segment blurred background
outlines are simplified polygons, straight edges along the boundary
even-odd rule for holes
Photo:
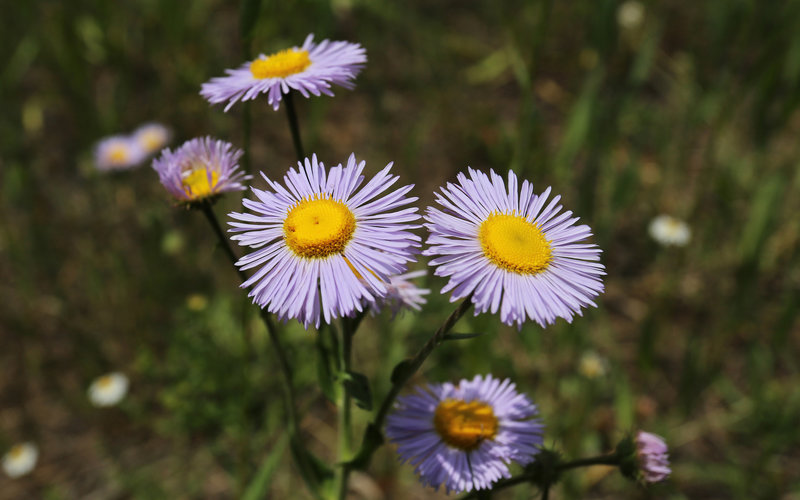
[[[333,166],[354,151],[372,173],[393,160],[403,183],[415,183],[421,208],[432,202],[434,189],[467,166],[515,171],[541,191],[549,185],[594,231],[608,274],[598,305],[570,324],[562,320],[545,330],[529,322],[519,333],[490,315],[464,318],[455,331],[489,333],[471,341],[445,343],[427,362],[415,381],[442,382],[488,373],[511,378],[538,404],[548,431],[546,441],[572,459],[610,451],[619,439],[639,428],[665,436],[675,474],[667,481],[645,491],[603,466],[566,473],[550,498],[800,499],[800,339],[797,312],[800,305],[800,2],[741,0],[618,2],[614,0],[461,2],[331,0],[286,2],[263,1],[253,32],[252,53],[268,53],[301,43],[306,35],[361,43],[370,58],[353,91],[335,87],[336,96],[296,100],[306,150]],[[39,1],[5,4],[0,39],[0,448],[2,453],[17,442],[33,441],[41,452],[35,470],[18,480],[0,476],[2,499],[307,498],[286,450],[279,376],[265,332],[201,214],[174,206],[148,162],[130,172],[102,173],[93,166],[92,147],[104,136],[128,132],[153,120],[173,129],[173,145],[206,133],[242,146],[244,105],[225,113],[198,96],[201,83],[245,62],[238,1],[188,1]],[[422,282],[434,291],[423,313],[368,318],[355,340],[355,367],[370,377],[376,397],[389,387],[387,369],[417,349],[452,309],[437,278]],[[313,451],[331,461],[336,453],[335,408],[318,391],[315,334],[292,321],[284,329],[299,388],[304,433]],[[279,177],[295,160],[285,115],[258,99],[252,105],[252,170]],[[387,445],[377,453],[367,473],[353,477],[354,499],[446,498],[422,487]],[[85,395],[92,379],[111,371],[127,373],[131,392],[119,406],[98,410]],[[692,237],[686,246],[662,246],[648,235],[649,222],[663,212],[687,221]],[[242,207],[239,195],[228,195],[215,206],[219,216]],[[496,498],[531,499],[533,487],[517,487]],[[355,409],[356,436],[371,414]]]

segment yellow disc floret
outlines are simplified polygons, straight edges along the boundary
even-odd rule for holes
[[[497,266],[503,269],[520,274],[536,274],[546,270],[552,256],[551,246],[541,229],[535,224],[518,215],[493,213],[481,225],[479,231],[479,238],[484,255]]]
[[[327,198],[314,198],[304,198],[289,210],[283,226],[286,244],[296,255],[306,258],[324,258],[334,254],[342,254],[348,243],[352,238],[356,228],[356,219],[352,212],[344,203]]]
[[[271,78],[284,78],[290,75],[302,72],[311,64],[308,51],[304,50],[291,49],[287,49],[271,55],[264,59],[256,59],[250,65],[250,70],[254,78],[260,79]]]
[[[210,180],[208,172],[205,168],[197,168],[184,172],[182,182],[186,195],[192,199],[197,199],[206,197],[212,194],[217,184],[219,177],[218,172],[211,171]]]
[[[129,148],[125,146],[120,144],[121,145],[115,145],[110,148],[108,152],[108,159],[110,163],[119,165],[127,162],[129,157]]]
[[[112,385],[113,381],[113,377],[110,375],[101,376],[97,383],[98,387],[105,389],[110,387]]]
[[[485,403],[478,401],[467,402],[462,400],[446,399],[437,406],[434,415],[434,426],[437,433],[446,444],[464,451],[470,451],[476,449],[484,440],[496,438],[498,430],[498,421],[491,406]]]
[[[9,452],[9,456],[13,459],[17,460],[21,458],[25,454],[26,450],[26,446],[23,444],[17,444],[12,447]]]

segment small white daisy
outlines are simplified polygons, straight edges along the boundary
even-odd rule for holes
[[[649,233],[653,239],[662,245],[667,246],[684,246],[689,243],[691,236],[691,232],[687,223],[681,220],[668,215],[659,215],[652,220],[649,226]]]
[[[92,382],[88,390],[88,395],[91,402],[94,406],[101,407],[106,407],[116,405],[124,398],[128,391],[129,381],[126,375],[117,372],[107,374],[96,379]]]
[[[37,462],[39,453],[37,448],[32,442],[27,442],[14,445],[2,458],[2,466],[5,473],[11,478],[17,478],[25,475],[31,472],[34,468]]]

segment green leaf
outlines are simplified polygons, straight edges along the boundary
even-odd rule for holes
[[[442,341],[450,341],[465,340],[478,337],[486,334],[486,332],[478,332],[474,333],[450,333],[446,334],[442,337]]]
[[[371,411],[372,407],[372,397],[368,378],[364,374],[349,371],[344,373],[344,385],[347,389],[358,407],[367,411]]]
[[[760,253],[770,233],[770,229],[777,214],[780,204],[783,200],[783,192],[787,183],[781,175],[776,174],[760,181],[759,187],[751,204],[747,222],[741,232],[741,238],[739,244],[739,253],[743,262],[756,263]]]
[[[264,459],[255,476],[250,483],[242,496],[242,500],[258,500],[266,497],[271,483],[272,475],[283,457],[288,441],[288,435],[284,434],[277,441],[268,455]]]

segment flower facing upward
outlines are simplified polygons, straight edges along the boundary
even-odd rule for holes
[[[120,402],[127,394],[129,383],[127,376],[118,372],[113,372],[97,378],[91,384],[88,389],[88,394],[90,401],[94,406],[101,407],[113,406]]]
[[[488,375],[461,380],[457,386],[450,383],[428,385],[414,394],[398,398],[393,412],[387,417],[386,434],[389,440],[397,445],[401,461],[412,463],[423,484],[437,488],[443,483],[448,493],[490,488],[493,483],[504,477],[510,477],[508,465],[512,460],[524,465],[532,462],[543,442],[543,426],[536,417],[538,413],[536,406],[523,394],[517,392],[514,384],[508,379],[500,380]]]
[[[652,220],[648,229],[652,238],[660,244],[664,246],[684,246],[689,243],[691,236],[691,232],[688,224],[681,220],[668,215],[659,215]]]
[[[668,459],[668,447],[662,438],[654,434],[646,432],[640,430],[637,434],[635,440],[637,460],[641,477],[645,482],[652,483],[661,481],[667,478],[671,472]]]
[[[141,126],[134,131],[132,138],[144,152],[148,155],[154,154],[167,145],[171,137],[171,133],[168,128],[158,123],[148,123]]]
[[[501,321],[510,325],[515,323],[520,327],[525,320],[532,319],[543,326],[554,322],[558,316],[571,321],[574,314],[581,315],[581,308],[595,303],[591,300],[604,290],[600,276],[605,275],[603,265],[599,263],[600,251],[595,244],[579,243],[591,235],[590,228],[585,225],[574,226],[578,218],[571,218],[572,211],[561,213],[560,196],[556,196],[547,204],[550,188],[540,195],[535,195],[531,184],[524,180],[519,190],[516,175],[510,171],[508,175],[508,192],[502,178],[492,170],[489,177],[485,173],[469,168],[469,177],[460,172],[457,177],[458,185],[448,183],[437,196],[437,201],[445,210],[429,207],[425,217],[430,234],[425,255],[434,256],[430,263],[437,268],[434,274],[451,278],[441,293],[452,291],[451,302],[472,294],[476,314],[487,311],[500,312]]]
[[[389,307],[393,316],[397,315],[402,309],[412,309],[419,311],[422,305],[426,303],[425,295],[430,294],[430,289],[423,289],[416,286],[411,280],[427,275],[426,271],[422,270],[391,276],[389,282],[386,286],[387,290],[386,296],[378,299],[371,305],[373,313],[378,313],[385,307]]]
[[[372,302],[386,295],[391,276],[403,272],[417,250],[420,238],[408,231],[420,226],[410,224],[419,218],[416,207],[404,207],[418,199],[405,196],[413,186],[405,186],[384,195],[399,178],[390,174],[391,162],[364,185],[364,162],[357,163],[355,156],[350,156],[345,167],[339,165],[328,170],[314,155],[284,175],[285,188],[261,173],[271,189],[264,191],[252,188],[257,200],[244,199],[243,205],[254,213],[232,213],[231,232],[241,233],[231,237],[241,245],[259,249],[240,259],[236,264],[243,270],[259,268],[242,286],[252,288],[249,294],[257,304],[283,319],[296,318],[307,327],[312,324],[319,326],[321,312],[326,322],[362,310],[362,301]]]
[[[276,111],[279,107],[283,94],[288,94],[293,88],[307,98],[311,94],[318,96],[322,93],[332,96],[331,83],[350,89],[354,86],[352,81],[367,61],[365,49],[358,44],[341,41],[324,40],[318,44],[313,43],[313,34],[309,34],[301,47],[295,47],[277,52],[267,56],[262,54],[256,59],[246,63],[237,69],[226,70],[227,76],[213,78],[202,86],[201,95],[213,104],[228,101],[225,111],[231,108],[236,102],[254,99],[261,93],[267,94],[268,102]]]
[[[138,165],[146,158],[147,154],[136,141],[127,136],[120,135],[116,135],[105,138],[95,145],[94,156],[95,164],[98,170],[105,171],[126,170]]]
[[[251,178],[240,171],[237,162],[243,151],[234,148],[230,143],[206,137],[193,139],[186,142],[173,152],[166,148],[158,159],[153,160],[153,167],[158,174],[161,182],[174,198],[185,202],[196,202],[226,192],[246,189],[240,182]]]
[[[5,473],[11,478],[16,478],[27,474],[31,472],[35,466],[38,459],[38,449],[33,443],[27,442],[14,445],[2,458],[2,467]]]

